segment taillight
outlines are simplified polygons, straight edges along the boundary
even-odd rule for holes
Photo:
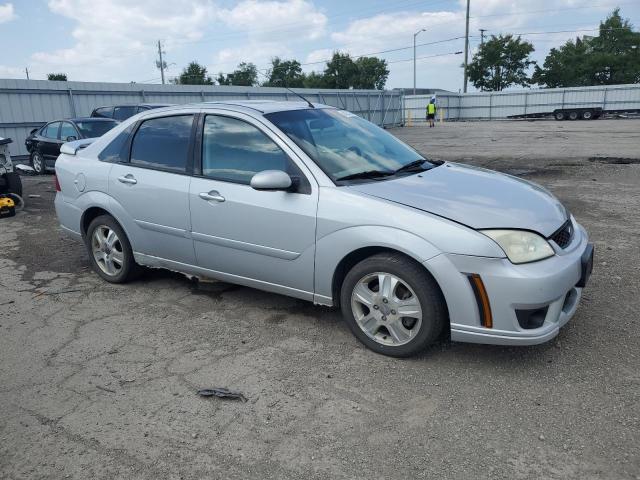
[[[54,178],[55,188],[57,192],[61,192],[61,188],[58,180],[57,175],[54,174]]]

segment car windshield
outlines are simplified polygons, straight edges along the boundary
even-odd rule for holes
[[[319,108],[311,109],[284,111],[264,115],[281,130],[315,161],[318,166],[336,182],[359,179],[370,180],[393,176],[402,173],[414,172],[418,169],[424,170],[435,166],[416,151],[382,129],[354,114],[343,110]]]
[[[82,136],[85,138],[93,138],[102,136],[105,133],[110,130],[119,123],[115,121],[76,121],[75,123]]]

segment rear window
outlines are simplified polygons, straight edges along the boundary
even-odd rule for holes
[[[190,139],[193,120],[193,115],[180,115],[150,119],[143,122],[138,129],[132,141],[130,164],[182,173],[186,171]]]
[[[92,116],[97,117],[110,118],[112,117],[113,107],[102,107],[94,110]]]
[[[133,106],[118,106],[120,107],[114,107],[113,119],[121,121],[124,120],[132,116],[137,113],[137,107]]]
[[[75,121],[76,125],[81,134],[85,138],[94,138],[102,136],[105,133],[115,127],[118,123],[114,121],[94,121],[89,120],[85,121]]]

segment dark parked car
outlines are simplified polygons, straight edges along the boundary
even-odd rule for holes
[[[33,129],[25,141],[25,145],[30,155],[32,166],[36,173],[41,174],[48,169],[53,169],[57,158],[60,153],[60,146],[66,142],[82,139],[100,137],[119,123],[114,120],[102,118],[77,118],[52,121],[37,129]]]
[[[93,110],[90,117],[111,118],[120,122],[138,113],[153,109],[171,106],[171,104],[142,103],[144,104],[131,104],[99,107]]]

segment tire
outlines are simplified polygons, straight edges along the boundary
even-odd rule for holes
[[[568,118],[569,120],[574,121],[578,119],[579,117],[579,113],[576,111],[571,111],[570,113],[569,111]]]
[[[5,173],[5,177],[7,185],[7,193],[14,193],[21,197],[23,192],[22,184],[20,176],[14,172],[9,173]]]
[[[393,253],[380,253],[372,256],[356,264],[346,275],[342,285],[340,300],[343,317],[354,335],[368,348],[380,354],[396,357],[409,357],[419,352],[438,338],[448,320],[447,308],[441,292],[436,282],[421,265],[402,255]],[[380,292],[379,279],[382,274],[383,289],[388,289],[385,297]],[[400,308],[404,308],[408,315],[401,316]]]
[[[561,121],[566,119],[565,113],[561,111],[558,111],[554,112],[554,117],[557,121]]]
[[[37,175],[43,175],[46,171],[45,161],[41,153],[36,150],[31,153],[30,159],[31,161],[31,165]]]
[[[594,118],[594,112],[590,110],[586,110],[581,113],[581,118],[584,120],[590,120]]]
[[[102,215],[97,217],[90,223],[85,236],[85,242],[92,267],[103,279],[111,283],[124,283],[133,279],[138,275],[140,268],[135,262],[131,245],[123,230],[111,215]],[[116,236],[108,240],[111,232]]]

